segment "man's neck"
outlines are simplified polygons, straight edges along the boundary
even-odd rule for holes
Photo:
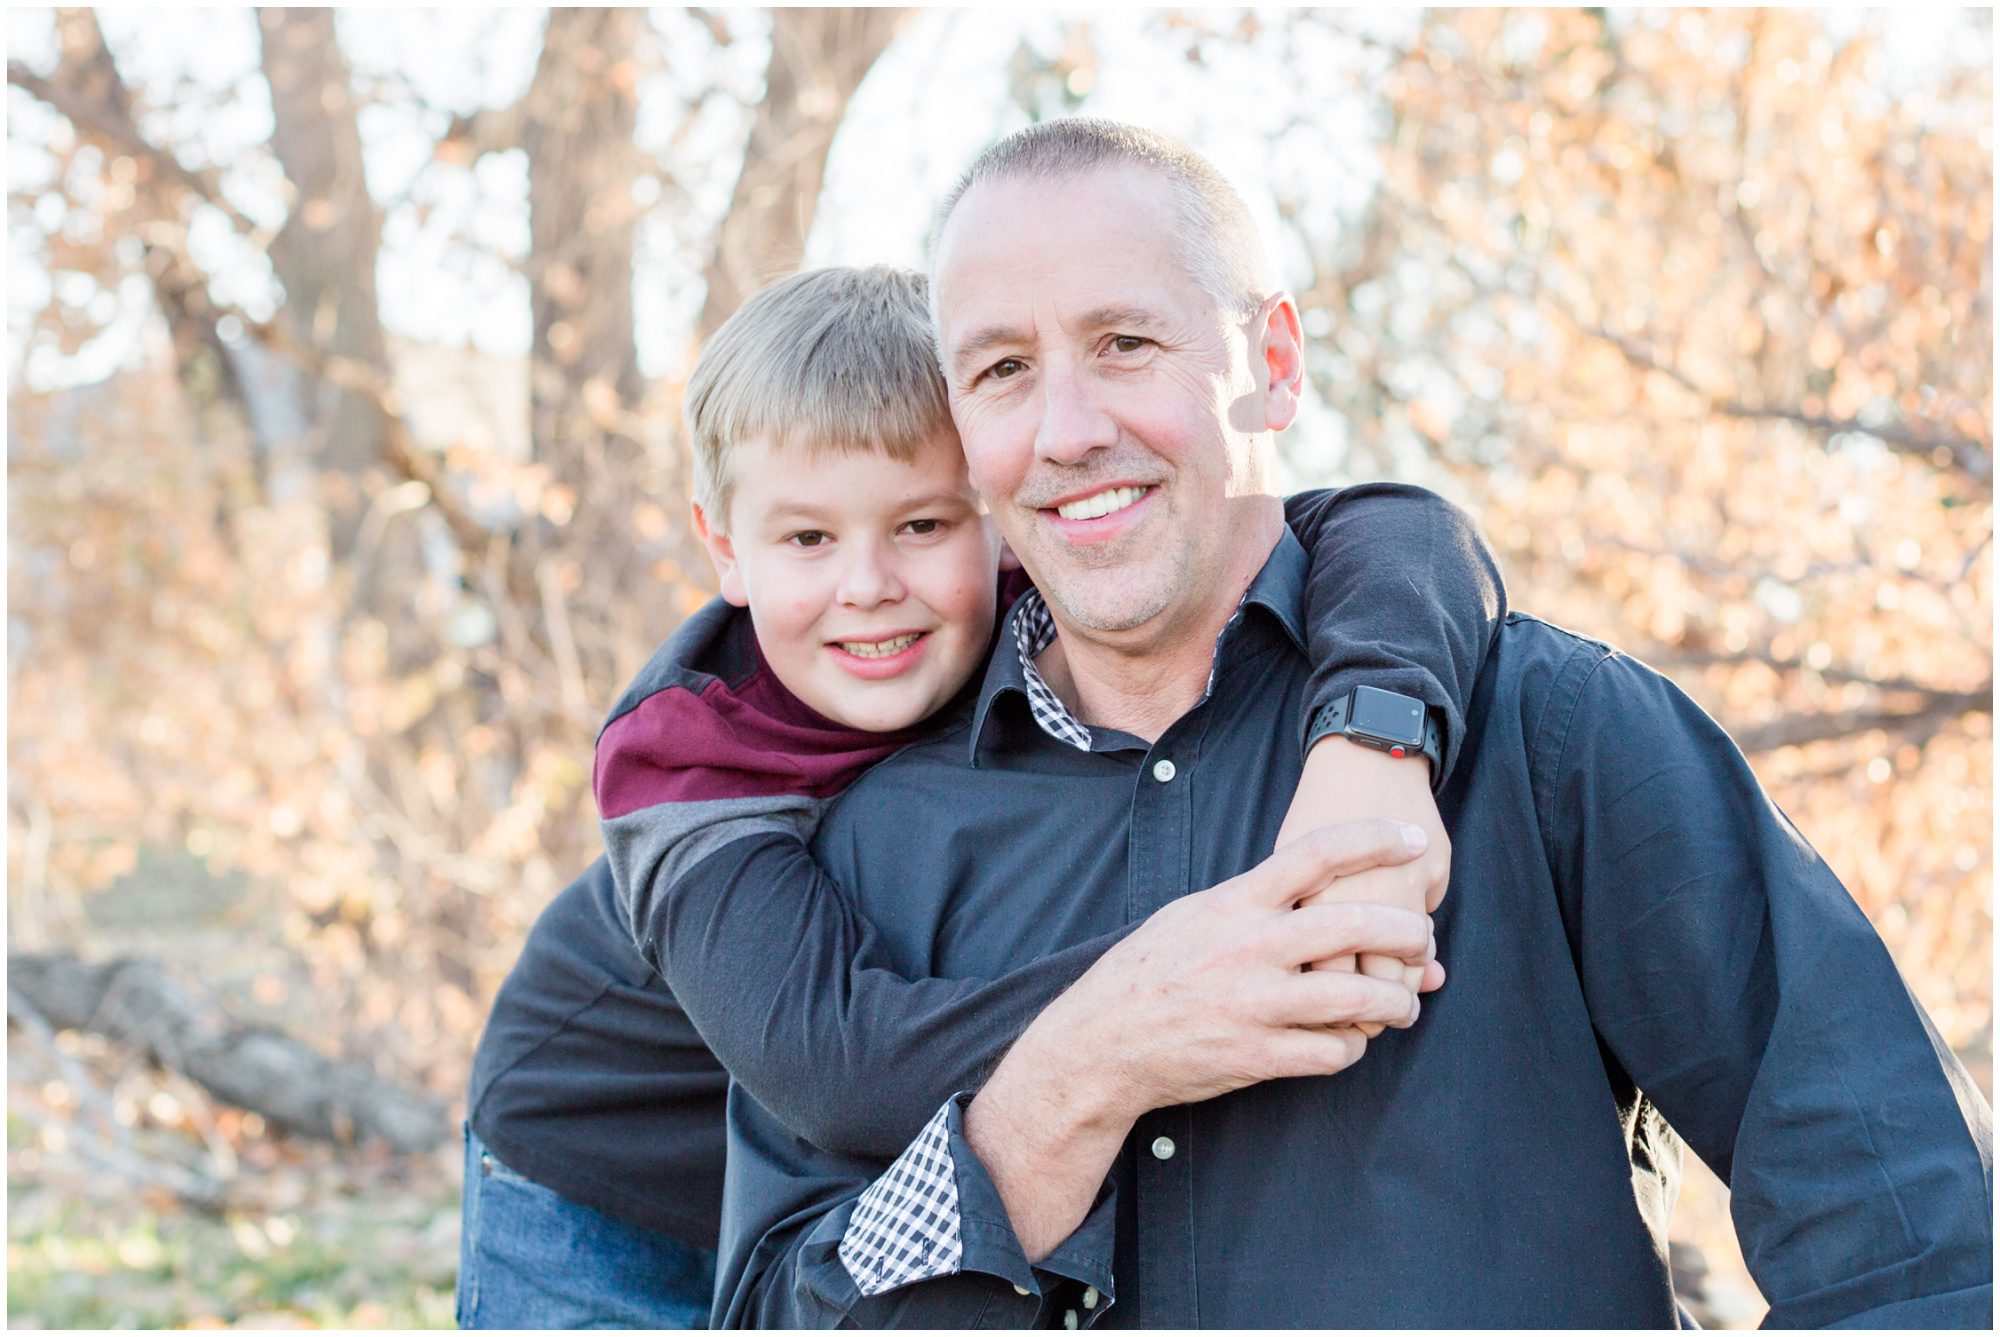
[[[1159,625],[1108,635],[1072,625],[1053,602],[1048,606],[1057,626],[1057,637],[1035,661],[1044,681],[1084,724],[1120,730],[1151,742],[1200,701],[1209,681],[1217,640],[1271,554],[1283,528],[1282,512],[1276,512],[1275,527],[1245,545],[1217,582],[1212,596],[1178,618],[1163,614]]]

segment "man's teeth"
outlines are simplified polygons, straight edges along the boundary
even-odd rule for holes
[[[847,653],[863,658],[886,658],[905,650],[917,641],[923,633],[909,633],[886,640],[866,642],[856,641],[841,641],[836,643]]]
[[[1060,505],[1056,508],[1058,515],[1067,520],[1087,520],[1101,517],[1122,509],[1134,503],[1144,495],[1145,488],[1128,486],[1112,488],[1085,498]]]

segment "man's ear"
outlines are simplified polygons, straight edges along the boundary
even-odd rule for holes
[[[1268,430],[1279,432],[1290,426],[1298,414],[1304,381],[1304,352],[1302,327],[1296,303],[1289,293],[1279,292],[1265,300],[1254,319],[1253,342],[1260,356],[1264,379],[1265,422]]]
[[[706,549],[717,572],[722,596],[728,603],[745,608],[748,603],[747,592],[731,539],[725,534],[713,529],[701,505],[697,502],[691,504],[694,531]]]

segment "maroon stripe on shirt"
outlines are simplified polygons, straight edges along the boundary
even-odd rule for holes
[[[696,689],[680,685],[665,686],[607,725],[597,744],[593,782],[602,818],[611,820],[656,804],[785,795],[825,798],[841,791],[864,769],[929,732],[921,727],[887,733],[866,732],[829,721],[793,696],[762,663],[755,674],[734,687],[709,677]]]

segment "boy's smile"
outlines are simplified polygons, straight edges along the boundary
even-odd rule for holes
[[[909,631],[873,640],[841,639],[830,643],[838,663],[858,677],[873,680],[895,677],[915,664],[922,654],[929,631]]]
[[[947,428],[925,442],[909,463],[875,452],[847,453],[753,437],[736,445],[727,533],[718,533],[697,507],[696,524],[716,563],[725,599],[749,608],[764,658],[783,684],[811,708],[838,723],[878,733],[916,725],[950,700],[978,668],[990,638],[995,612],[998,536],[972,491],[956,436]]]

